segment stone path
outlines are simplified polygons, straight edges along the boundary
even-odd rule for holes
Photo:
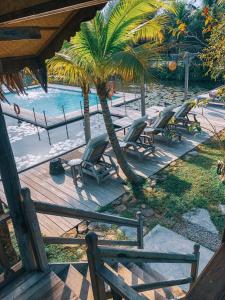
[[[194,252],[193,251],[194,242],[162,226],[156,225],[144,238],[144,249],[147,251],[170,253],[190,254]],[[159,277],[158,280],[169,280],[185,278],[190,276],[190,264],[173,264],[151,263],[147,265],[148,271],[152,272]],[[213,255],[213,252],[206,248],[202,246],[200,248],[200,252],[199,273],[203,270]],[[186,292],[189,287],[188,285],[183,285],[182,287]]]

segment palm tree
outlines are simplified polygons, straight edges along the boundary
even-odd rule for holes
[[[113,149],[117,158],[119,165],[130,182],[135,183],[139,182],[140,178],[132,171],[121,150],[114,128],[107,100],[109,92],[108,87],[108,81],[111,76],[118,76],[124,80],[128,81],[133,80],[140,81],[143,77],[148,78],[148,61],[149,53],[154,54],[157,50],[158,45],[156,41],[162,37],[162,24],[165,20],[162,15],[157,14],[158,10],[162,7],[162,3],[156,0],[135,0],[129,1],[125,0],[110,2],[106,9],[97,13],[96,17],[91,21],[82,24],[80,32],[75,35],[71,40],[71,46],[67,50],[67,54],[71,57],[76,58],[76,64],[88,74],[92,76],[92,80],[96,88],[97,93],[99,97],[106,129]],[[142,44],[138,45],[141,40]]]
[[[87,72],[78,65],[76,61],[76,57],[72,57],[67,53],[67,49],[71,48],[68,43],[66,47],[58,53],[51,59],[47,61],[48,68],[50,75],[57,76],[58,79],[65,81],[70,84],[79,85],[82,89],[84,109],[84,126],[85,140],[87,144],[91,136],[90,122],[89,105],[89,95],[91,79]]]
[[[121,0],[122,1],[109,3],[106,9],[98,13],[94,19],[81,25],[81,29],[71,41],[72,46],[68,51],[76,60],[81,68],[85,70],[88,74],[92,74],[94,83],[100,100],[105,124],[108,135],[119,164],[121,168],[130,182],[135,183],[140,180],[136,174],[132,171],[121,150],[114,128],[107,100],[109,91],[107,85],[109,77],[113,75],[119,76],[125,80],[140,80],[144,73],[148,74],[148,57],[147,53],[154,48],[155,42],[146,42],[141,45],[137,46],[140,39],[147,41],[148,39],[154,40],[162,36],[162,28],[161,24],[164,19],[161,15],[155,15],[162,5],[159,1],[151,0],[133,0],[131,1]]]

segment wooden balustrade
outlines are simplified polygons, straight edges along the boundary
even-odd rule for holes
[[[86,237],[88,263],[89,265],[91,278],[95,285],[96,291],[95,300],[100,299],[106,299],[103,289],[105,281],[110,286],[115,299],[121,299],[124,297],[127,299],[144,299],[140,296],[136,293],[162,288],[190,283],[192,285],[195,281],[198,273],[199,255],[199,245],[195,244],[193,254],[185,254],[165,253],[149,252],[141,250],[133,250],[109,248],[99,247],[97,234],[89,233]],[[177,280],[162,281],[154,283],[147,283],[130,286],[127,285],[110,271],[104,263],[106,262],[129,263],[180,263],[191,264],[191,276],[186,278],[177,279]],[[104,296],[101,298],[96,298],[99,294]]]
[[[57,216],[72,218],[76,218],[82,220],[96,222],[112,224],[120,226],[132,227],[137,229],[137,239],[133,241],[127,240],[100,240],[98,241],[100,245],[136,246],[140,249],[144,248],[143,247],[143,218],[141,212],[137,212],[137,220],[120,217],[101,213],[86,211],[78,209],[65,207],[57,205],[45,203],[41,202],[33,201],[33,204],[37,213],[39,213]],[[44,237],[43,239],[45,243],[50,244],[77,244],[81,245],[85,244],[85,240],[76,238],[54,237]]]

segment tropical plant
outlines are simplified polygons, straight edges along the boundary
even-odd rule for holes
[[[149,57],[157,54],[160,47],[157,41],[162,40],[162,27],[165,22],[165,17],[161,14],[157,14],[158,10],[164,5],[156,0],[134,0],[130,1],[124,0],[120,1],[114,1],[108,4],[105,10],[98,12],[95,18],[92,21],[81,24],[81,30],[70,41],[71,47],[67,48],[66,52],[69,57],[76,58],[76,62],[79,67],[91,76],[101,103],[104,121],[109,138],[119,164],[129,181],[134,183],[139,181],[138,177],[131,169],[120,148],[119,143],[114,128],[107,100],[109,96],[108,81],[111,76],[118,76],[124,80],[133,80],[140,81],[143,75],[146,80],[149,76],[148,65]]]
[[[84,109],[84,128],[85,138],[86,144],[91,137],[90,121],[89,106],[89,94],[90,88],[91,78],[87,72],[76,63],[76,57],[69,55],[67,50],[71,46],[67,43],[65,47],[51,59],[47,63],[49,75],[57,78],[57,80],[63,81],[70,84],[79,85],[82,89]]]
[[[203,65],[208,69],[207,73],[209,73],[213,79],[217,79],[219,77],[223,77],[221,78],[225,79],[225,37],[224,33],[225,29],[225,18],[223,17],[224,19],[217,25],[212,29],[212,32],[210,37],[208,41],[209,42],[209,46],[204,49],[202,55],[201,53],[200,57],[203,61]]]

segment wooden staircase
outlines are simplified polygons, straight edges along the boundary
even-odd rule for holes
[[[87,264],[83,264],[80,268],[80,264],[67,265],[61,266],[61,270],[58,265],[54,265],[50,268],[55,271],[60,279],[77,295],[79,299],[84,300],[94,300],[89,269]],[[119,263],[120,264],[107,265],[107,268],[112,272],[118,277],[123,280],[123,282],[130,286],[137,284],[142,284],[152,282],[156,282],[155,278],[150,274],[145,271],[139,266],[135,264],[124,265]],[[141,291],[140,295],[144,296],[144,299],[155,300],[182,299],[185,295],[184,291],[178,287],[173,287],[169,288],[163,288],[155,290],[142,292]],[[109,285],[105,284],[107,299],[112,299],[112,296]]]
[[[0,300],[14,300],[12,299],[20,300],[70,300],[94,300],[89,270],[87,264],[81,264],[67,264],[52,265],[49,272],[39,272],[25,273],[16,280],[8,287],[3,288],[0,294]],[[107,267],[118,277],[123,280],[123,282],[130,286],[136,284],[142,284],[156,281],[153,276],[145,271],[139,266],[132,263],[126,266],[119,263]],[[185,294],[180,287],[164,288],[149,291],[141,292],[143,299],[156,300],[179,299],[185,296]],[[107,299],[113,299],[110,288],[107,284],[106,289]]]
[[[186,295],[179,286],[183,284],[187,284],[194,285],[198,271],[199,255],[199,245],[194,245],[193,253],[189,254],[167,253],[150,252],[143,250],[143,219],[139,212],[136,220],[98,213],[84,211],[77,209],[64,207],[42,203],[33,202],[28,189],[22,190],[24,215],[33,247],[34,265],[30,266],[22,275],[3,287],[0,291],[0,300],[68,300],[72,299],[89,300],[104,300],[109,299],[120,300],[124,299],[133,300],[145,299],[156,300],[182,299]],[[89,233],[84,240],[79,238],[51,237],[42,238],[36,212],[44,214],[49,214],[92,221],[131,227],[135,228],[137,232],[136,240],[102,240],[94,233]],[[44,243],[51,244],[68,244],[87,245],[87,252],[88,262],[84,263],[76,263],[48,264]],[[189,277],[172,280],[167,280],[160,278],[149,268],[144,268],[150,263],[170,264],[177,263],[183,263],[191,265],[191,273]]]

